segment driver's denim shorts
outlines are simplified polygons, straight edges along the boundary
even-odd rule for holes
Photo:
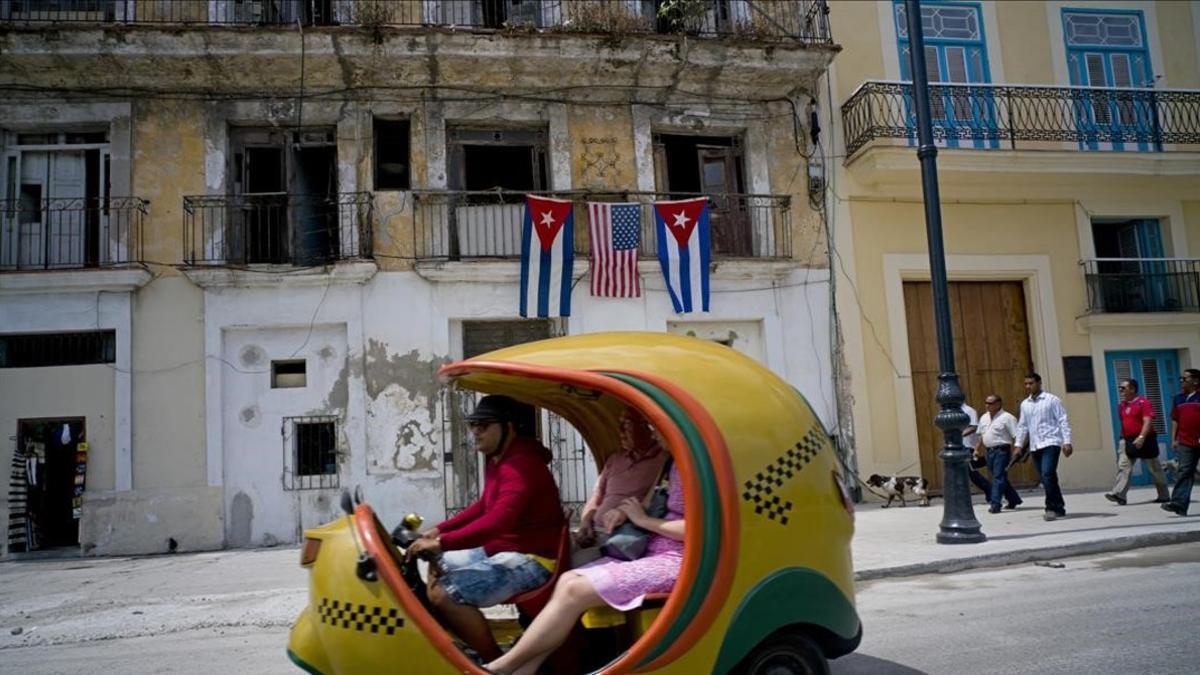
[[[500,552],[489,557],[482,547],[471,549],[448,551],[442,555],[444,573],[438,582],[455,603],[479,607],[487,607],[500,604],[517,594],[536,588],[546,583],[551,577],[550,571],[528,555],[515,552]]]

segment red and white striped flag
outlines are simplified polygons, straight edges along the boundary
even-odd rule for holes
[[[640,281],[637,270],[638,252],[641,228],[640,221],[641,205],[634,203],[606,203],[588,202],[591,261],[591,295],[606,297],[641,297]]]

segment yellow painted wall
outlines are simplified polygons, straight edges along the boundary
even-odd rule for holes
[[[1200,201],[1183,201],[1184,216],[1187,230],[1188,252],[1189,257],[1200,258]]]
[[[1058,84],[1056,78],[1052,59],[1063,57],[1052,53],[1046,6],[1041,2],[1010,2],[995,3],[997,27],[996,34],[987,34],[987,40],[997,42],[1000,47],[1005,82],[1015,84]],[[998,79],[993,71],[993,81]]]
[[[1163,45],[1163,58],[1165,62],[1161,64],[1153,64],[1157,73],[1165,74],[1168,86],[1172,88],[1200,88],[1200,69],[1198,63],[1200,48],[1200,37],[1194,34],[1196,24],[1191,13],[1198,10],[1195,3],[1174,1],[1156,3],[1159,35]]]
[[[156,274],[170,275],[179,273],[169,266],[181,263],[183,258],[183,196],[204,194],[205,156],[204,128],[204,106],[192,101],[164,101],[146,100],[135,103],[132,133],[132,190],[134,195],[150,201],[149,213],[145,223],[145,257]]]
[[[0,433],[14,440],[5,444],[1,458],[6,471],[10,465],[11,453],[15,446],[19,419],[55,417],[84,417],[89,446],[87,482],[85,487],[88,492],[113,490],[115,477],[114,450],[114,370],[107,364],[80,366],[5,369],[0,380]]]
[[[206,485],[206,451],[204,381],[205,368],[203,291],[181,276],[159,278],[139,291],[134,307],[133,353],[133,468],[134,490]],[[210,367],[221,367],[220,362],[213,360]]]

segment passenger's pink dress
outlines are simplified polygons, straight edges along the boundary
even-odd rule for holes
[[[623,561],[608,557],[603,557],[575,570],[589,579],[602,599],[616,610],[625,611],[641,606],[646,594],[670,592],[680,572],[684,547],[683,542],[652,534],[644,557],[631,561]],[[683,519],[684,506],[682,485],[675,466],[670,469],[666,520]]]

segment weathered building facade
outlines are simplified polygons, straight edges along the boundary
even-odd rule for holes
[[[688,333],[721,341],[767,364],[804,392],[831,431],[838,423],[825,229],[809,198],[810,104],[834,52],[823,1],[727,0],[680,3],[672,14],[653,1],[375,0],[88,0],[64,3],[17,0],[0,4],[0,126],[3,136],[3,237],[0,241],[1,426],[13,438],[0,448],[0,466],[50,466],[56,474],[25,490],[24,520],[11,505],[4,553],[77,542],[90,555],[296,542],[301,529],[332,518],[340,489],[359,485],[386,518],[414,510],[435,518],[470,497],[476,481],[474,459],[455,422],[466,400],[435,381],[438,365],[504,345],[565,333],[640,329]],[[576,204],[573,310],[569,317],[524,320],[518,315],[521,197],[528,192],[571,198]],[[713,231],[712,300],[709,313],[674,314],[656,259],[650,202],[695,194],[710,197]],[[588,294],[586,200],[642,203],[641,298],[612,299]],[[570,427],[545,414],[538,428],[553,450],[564,499],[581,500],[594,473]],[[77,512],[59,512],[60,500],[77,494]]]

